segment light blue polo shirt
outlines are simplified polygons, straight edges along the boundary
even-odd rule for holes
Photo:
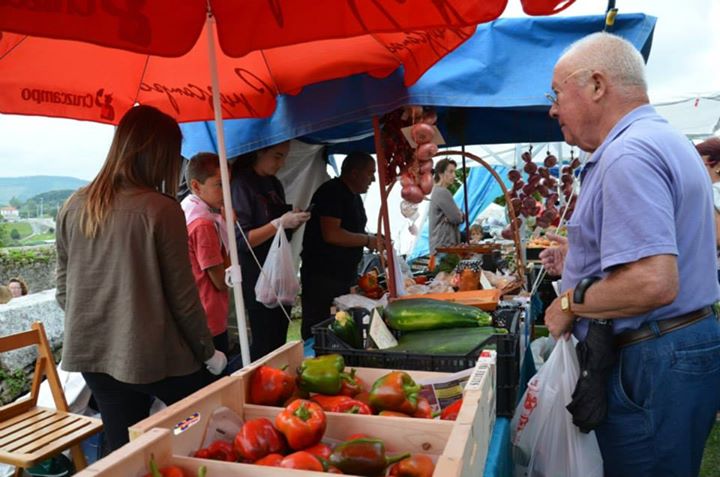
[[[613,267],[656,255],[670,254],[677,256],[680,284],[679,294],[673,303],[636,317],[614,319],[613,324],[615,333],[638,328],[645,322],[675,317],[713,303],[720,298],[720,289],[717,279],[713,195],[709,177],[692,143],[674,129],[648,104],[630,112],[618,122],[586,164],[581,177],[581,190],[575,210],[568,224],[569,249],[563,273],[562,290],[572,288],[584,277],[605,276]],[[582,340],[587,332],[587,319],[578,319],[573,333]]]

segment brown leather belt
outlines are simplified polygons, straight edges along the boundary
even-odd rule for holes
[[[671,332],[685,327],[710,315],[713,311],[710,305],[677,317],[656,321],[659,332],[659,336],[654,332],[648,324],[643,325],[641,328],[624,332],[616,336],[616,347],[622,347],[658,337]]]

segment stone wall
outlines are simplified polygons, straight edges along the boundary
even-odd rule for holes
[[[46,246],[4,249],[0,250],[0,284],[6,284],[11,277],[20,277],[27,283],[30,293],[34,293],[45,290],[54,289],[56,285],[55,274],[57,259],[54,245]]]
[[[29,330],[33,322],[38,321],[42,322],[53,350],[59,350],[62,346],[64,319],[64,313],[55,300],[55,290],[53,289],[13,299],[6,304],[0,305],[0,335],[7,335]],[[34,363],[36,355],[34,346],[21,350],[0,354],[0,367],[6,370],[13,370],[22,369]]]

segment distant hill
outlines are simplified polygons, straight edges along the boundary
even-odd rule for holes
[[[0,177],[0,204],[8,204],[11,198],[16,197],[23,202],[33,197],[46,192],[61,190],[75,190],[89,182],[87,181],[72,177],[58,176],[28,176],[24,177]]]

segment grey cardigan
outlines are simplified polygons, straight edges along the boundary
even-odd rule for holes
[[[429,214],[429,237],[430,253],[434,252],[437,247],[453,246],[460,243],[460,234],[458,226],[463,222],[463,215],[453,200],[453,196],[446,187],[438,186],[434,186],[431,194]]]
[[[188,240],[184,215],[177,201],[160,193],[145,189],[131,189],[120,192],[112,204],[109,216],[94,239],[87,239],[80,231],[80,212],[84,200],[76,194],[70,199],[57,218],[57,301],[65,312],[65,329],[61,367],[68,371],[105,373],[122,382],[141,384],[155,382],[171,376],[181,376],[197,371],[202,363],[214,354],[214,346],[192,273],[188,253]]]

